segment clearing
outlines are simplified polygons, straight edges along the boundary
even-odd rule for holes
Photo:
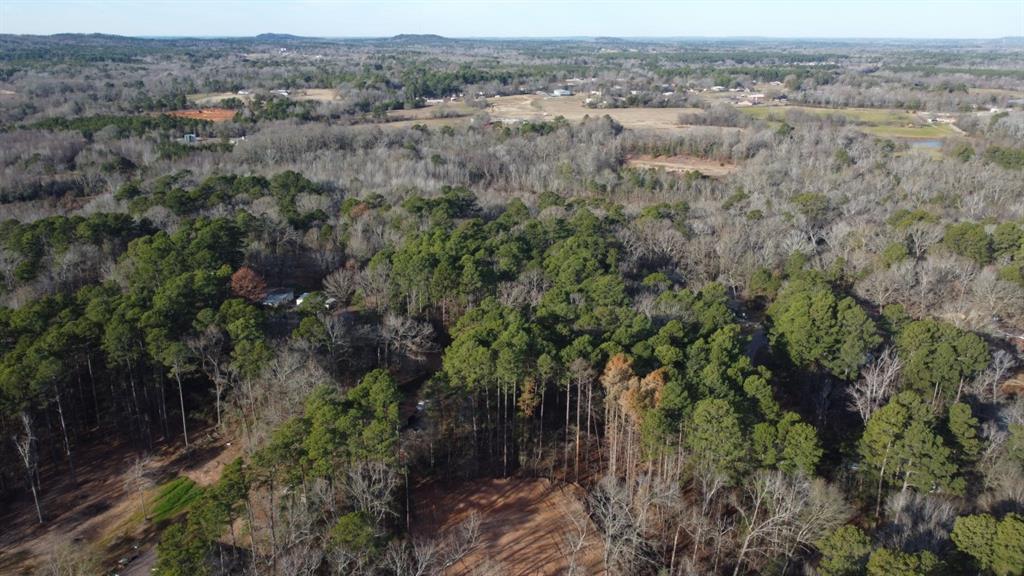
[[[487,111],[494,120],[535,121],[552,120],[559,115],[573,122],[582,120],[584,116],[599,117],[607,115],[626,128],[637,130],[648,130],[677,132],[685,128],[679,124],[679,114],[686,112],[699,112],[698,108],[608,108],[598,109],[588,108],[583,105],[584,96],[580,95],[564,97],[558,97],[535,95],[519,95],[488,99],[490,106]]]
[[[905,110],[876,108],[826,108],[806,106],[772,105],[738,108],[742,112],[759,119],[774,122],[784,122],[788,112],[793,111],[822,116],[841,116],[864,132],[882,138],[919,139],[941,139],[962,134],[959,130],[950,124],[940,123],[929,123],[923,120],[919,113]]]
[[[156,538],[154,522],[142,522],[139,495],[131,485],[131,468],[138,453],[135,448],[124,443],[95,442],[77,449],[75,456],[77,482],[72,480],[65,465],[41,469],[42,480],[41,505],[47,523],[38,525],[31,497],[25,495],[0,512],[0,574],[30,574],[39,561],[63,546],[72,545],[77,551],[85,547],[104,559],[103,568],[114,568],[118,558],[140,556],[129,564],[128,568],[152,562],[155,557],[151,552]],[[201,487],[216,482],[224,466],[242,453],[240,443],[215,440],[208,432],[197,432],[193,448],[187,455],[180,444],[165,445],[150,456],[144,467],[148,488],[145,494],[150,515],[159,511],[163,494],[172,484],[184,482],[173,478],[183,476]]]
[[[435,104],[412,110],[400,110],[389,112],[388,117],[394,121],[380,126],[397,127],[408,127],[418,123],[437,128],[444,125],[460,125],[468,123],[468,117],[478,112],[486,112],[495,122],[514,122],[527,121],[534,122],[551,121],[560,115],[570,122],[578,122],[587,116],[594,118],[607,115],[625,128],[677,134],[693,127],[678,124],[679,113],[700,111],[695,108],[615,108],[595,109],[584,107],[584,96],[556,97],[532,94],[488,98],[488,107],[480,111],[462,103]],[[438,117],[448,113],[454,117]],[[453,115],[462,114],[461,118]]]
[[[419,108],[392,110],[387,113],[389,121],[430,120],[449,119],[459,117],[470,116],[477,112],[481,111],[462,102],[445,102],[441,104],[432,104]]]
[[[737,169],[737,164],[729,162],[722,162],[688,155],[668,156],[659,156],[642,155],[627,158],[627,166],[651,169],[663,169],[669,172],[676,172],[683,173],[695,171],[709,177],[720,177],[728,175]]]
[[[225,108],[204,108],[197,110],[178,110],[165,113],[170,116],[202,120],[206,120],[214,122],[224,122],[232,120],[237,111]]]
[[[232,92],[216,92],[191,94],[187,96],[188,101],[201,106],[216,106],[226,99],[236,98],[249,105],[255,93],[266,93],[266,91],[257,91],[244,94]],[[288,90],[288,98],[295,100],[309,100],[321,102],[334,101],[337,97],[337,90],[329,88],[310,88],[304,89]]]
[[[430,483],[416,487],[413,494],[413,532],[419,536],[432,537],[444,530],[457,526],[474,512],[481,514],[479,545],[459,562],[446,571],[447,576],[492,575],[528,576],[562,574],[568,567],[571,554],[570,541],[579,539],[582,531],[584,545],[576,554],[577,564],[586,575],[605,574],[602,543],[596,529],[587,517],[571,485],[557,485],[546,479],[518,478],[470,480],[454,485]]]

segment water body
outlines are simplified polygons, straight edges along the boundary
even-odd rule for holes
[[[931,139],[924,140],[913,140],[909,141],[909,145],[913,148],[936,149],[940,149],[943,144],[943,140]]]

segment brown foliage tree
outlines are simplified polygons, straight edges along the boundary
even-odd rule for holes
[[[258,303],[266,296],[266,284],[262,277],[256,272],[250,268],[243,266],[233,273],[231,279],[231,289],[233,294],[246,300],[253,303]]]

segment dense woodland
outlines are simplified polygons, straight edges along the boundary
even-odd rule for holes
[[[57,478],[75,477],[81,452],[108,444],[118,459],[142,459],[169,445],[188,456],[204,438],[231,438],[245,449],[209,487],[189,487],[176,513],[155,517],[159,575],[440,574],[478,544],[472,521],[430,539],[413,535],[409,484],[522,475],[578,485],[609,574],[1011,575],[1024,573],[1024,112],[1010,102],[1024,90],[1020,43],[837,43],[791,42],[460,41],[428,36],[340,42],[276,36],[231,40],[147,40],[100,36],[0,37],[0,505],[46,525],[63,513],[44,504]],[[746,116],[700,96],[710,86],[749,86],[774,82],[791,102],[824,107],[879,107],[952,114],[962,135],[927,155],[896,139],[876,137],[837,116],[793,113],[778,121]],[[487,109],[492,97],[558,88],[575,77],[583,90],[622,91],[621,106],[696,107],[676,134],[628,130],[598,110],[583,121],[491,122]],[[454,96],[477,110],[464,123],[389,125],[387,113]],[[739,165],[720,179],[633,167],[626,160],[637,154],[694,156]],[[38,559],[39,574],[94,574],[106,571],[104,552],[84,546]],[[196,106],[190,93],[255,92],[251,100],[226,99],[235,119],[218,124],[160,114]],[[273,97],[268,91],[330,87],[338,97],[324,102]],[[298,306],[268,307],[260,302],[276,286],[309,293]],[[692,89],[684,98],[664,100],[665,85]],[[181,143],[184,133],[206,137],[202,144]]]

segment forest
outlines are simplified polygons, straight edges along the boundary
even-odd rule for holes
[[[0,36],[0,520],[0,573],[63,576],[106,574],[214,575],[501,575],[506,574],[923,576],[1024,574],[1024,68],[1019,41],[892,42],[745,40],[458,40],[431,35],[342,41],[277,35],[229,39],[148,39],[98,35]],[[543,542],[531,537],[530,518],[550,528]]]

